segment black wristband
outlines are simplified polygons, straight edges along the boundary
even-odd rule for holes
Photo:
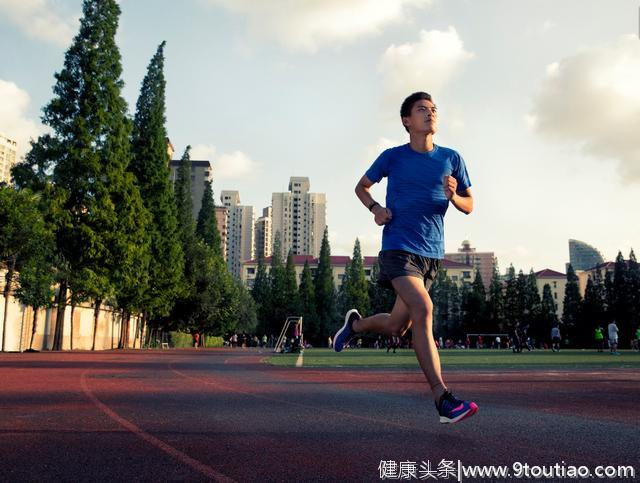
[[[370,211],[376,206],[380,206],[379,203],[374,201],[373,203],[368,206],[369,211]]]

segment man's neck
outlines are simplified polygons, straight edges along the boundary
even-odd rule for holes
[[[410,146],[414,151],[422,153],[429,152],[434,149],[433,134],[431,133],[425,135],[421,133],[419,134],[410,134]]]

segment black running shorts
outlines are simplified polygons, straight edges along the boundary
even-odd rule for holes
[[[382,287],[393,289],[391,282],[394,278],[405,276],[411,276],[419,278],[423,280],[425,288],[429,290],[436,277],[441,261],[437,259],[425,257],[400,250],[384,250],[379,253],[378,259],[380,270],[377,282]]]

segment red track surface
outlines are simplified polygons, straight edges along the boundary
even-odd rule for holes
[[[568,465],[632,465],[640,472],[640,374],[634,370],[483,372],[477,371],[452,371],[445,374],[447,382],[459,396],[471,398],[481,407],[478,415],[457,425],[440,425],[432,401],[427,397],[423,377],[417,370],[329,369],[279,368],[261,364],[260,359],[267,354],[238,350],[186,350],[155,352],[0,354],[0,480],[113,481],[149,480],[230,481],[378,481],[380,460],[430,462],[434,467],[443,459],[481,465],[522,463],[551,465],[564,462]]]

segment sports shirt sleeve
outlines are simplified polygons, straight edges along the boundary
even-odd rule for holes
[[[383,177],[387,177],[388,175],[389,166],[390,150],[388,149],[381,153],[371,166],[366,172],[365,175],[368,179],[374,183],[378,183]]]
[[[464,191],[468,188],[471,187],[471,183],[464,160],[460,154],[456,152],[456,155],[453,160],[453,167],[452,176],[456,179],[458,184],[457,191],[460,192]]]

